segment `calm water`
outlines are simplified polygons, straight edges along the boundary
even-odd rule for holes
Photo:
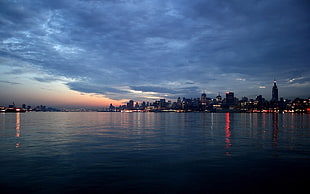
[[[308,183],[310,171],[310,114],[261,114],[197,113],[42,113],[32,112],[28,113],[0,113],[0,193],[111,193],[257,193],[294,192],[302,191],[309,193]]]

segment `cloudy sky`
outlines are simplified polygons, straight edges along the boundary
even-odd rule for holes
[[[10,102],[32,104],[101,106],[111,103],[119,104],[130,99],[137,101],[152,101],[161,98],[174,100],[178,97],[200,97],[202,92],[206,92],[208,97],[214,98],[219,92],[224,96],[224,92],[233,91],[237,97],[247,96],[253,98],[260,94],[270,101],[273,79],[277,80],[280,96],[285,98],[310,97],[310,2],[306,0],[270,0],[266,1],[250,0],[132,0],[0,0],[0,105],[6,105]]]

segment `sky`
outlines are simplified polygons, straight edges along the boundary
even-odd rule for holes
[[[276,78],[280,97],[292,99],[297,97],[306,98],[310,97],[310,0],[270,0],[266,1],[254,0],[107,0],[0,0],[0,105],[17,104],[41,104],[59,106],[105,106],[110,104],[119,105],[130,100],[151,102],[163,98],[174,101],[179,97],[196,98],[204,92],[212,99],[220,93],[224,98],[226,91],[233,91],[238,98],[245,96],[253,98],[260,94],[269,101],[274,80]]]

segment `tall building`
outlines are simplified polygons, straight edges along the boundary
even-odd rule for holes
[[[278,101],[278,89],[276,84],[276,80],[274,80],[274,84],[272,88],[272,97],[271,101],[276,102]]]
[[[133,109],[134,107],[134,102],[135,101],[131,100],[127,103],[127,109]]]
[[[205,93],[202,93],[201,96],[201,102],[203,106],[206,106],[207,101],[207,97]]]
[[[263,99],[262,95],[258,95],[257,97],[256,95],[256,101],[261,102],[259,103],[263,102]]]
[[[221,102],[222,100],[222,96],[221,98],[220,92],[217,97],[216,95],[216,100],[217,102]]]
[[[159,105],[161,108],[165,108],[166,106],[166,100],[164,99],[160,99],[159,104]]]
[[[235,101],[234,96],[234,92],[226,92],[226,104],[229,105],[234,105],[234,99]]]

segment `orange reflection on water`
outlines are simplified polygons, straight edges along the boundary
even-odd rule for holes
[[[231,146],[231,142],[230,137],[231,137],[230,124],[230,113],[226,113],[225,118],[225,141],[226,145],[225,148],[227,149],[226,155],[229,156],[231,155],[229,151],[228,150]]]
[[[279,133],[278,124],[278,115],[277,113],[273,113],[273,144],[274,148],[276,148],[278,143],[278,131]]]
[[[21,132],[20,127],[21,126],[20,123],[20,112],[17,112],[16,115],[16,137],[20,137],[21,136]],[[20,142],[17,142],[15,146],[16,148],[20,147]]]
[[[16,115],[16,137],[20,137],[20,112],[17,112]]]

